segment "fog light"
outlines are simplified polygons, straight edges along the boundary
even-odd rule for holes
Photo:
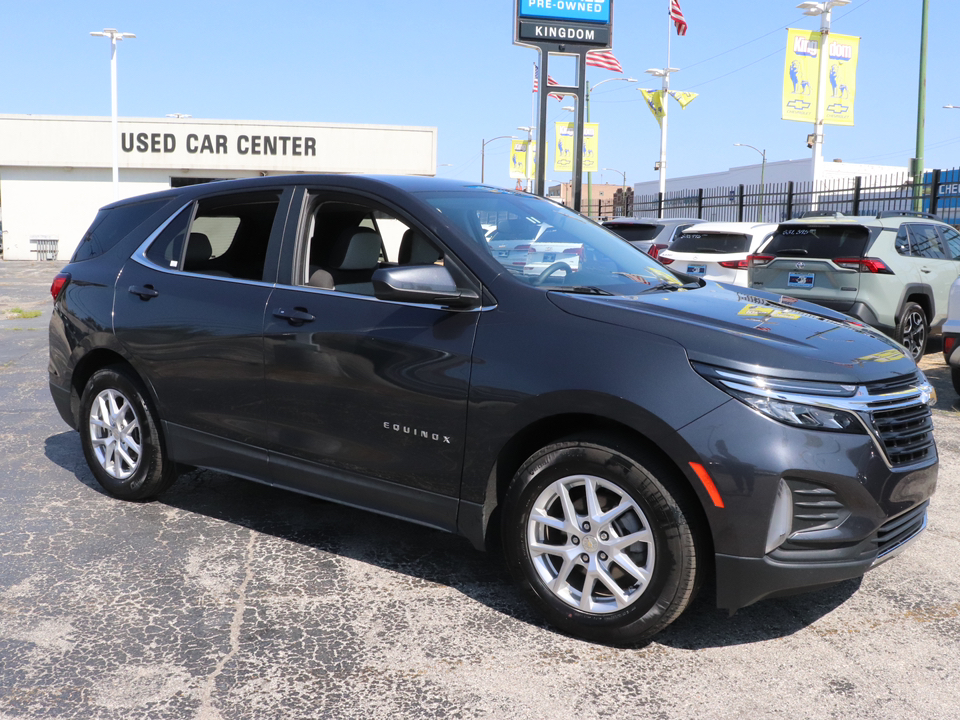
[[[781,479],[779,485],[777,496],[774,505],[767,537],[765,552],[769,553],[779,547],[787,538],[792,528],[793,508],[792,492],[785,481]]]

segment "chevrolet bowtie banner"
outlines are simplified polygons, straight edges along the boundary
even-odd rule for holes
[[[570,122],[555,122],[556,141],[555,148],[555,161],[554,170],[559,171],[573,171],[573,154],[575,142],[574,124]],[[584,130],[582,172],[595,172],[599,170],[598,149],[598,123],[585,123]]]
[[[534,177],[535,173],[535,168],[534,143],[524,140],[512,140],[510,159],[509,177],[516,179],[530,179]]]
[[[821,43],[821,36],[819,32],[795,29],[788,29],[787,51],[784,72],[782,119],[787,120],[812,123],[816,121],[816,110]],[[825,124],[854,126],[854,105],[856,90],[856,72],[860,37],[830,33],[826,56],[823,61],[828,64],[824,112]]]

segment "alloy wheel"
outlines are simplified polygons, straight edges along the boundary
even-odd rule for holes
[[[589,475],[571,475],[560,479],[545,488],[536,499],[528,517],[526,539],[528,552],[537,574],[550,591],[567,604],[587,613],[604,614],[617,612],[633,604],[650,584],[656,561],[655,541],[647,517],[636,501],[619,486],[602,478]]]

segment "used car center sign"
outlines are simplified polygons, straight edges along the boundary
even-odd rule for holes
[[[518,0],[518,41],[575,43],[610,47],[611,0]]]

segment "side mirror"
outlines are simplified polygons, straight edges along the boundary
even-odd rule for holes
[[[372,278],[375,297],[380,299],[422,304],[435,304],[457,309],[466,309],[479,306],[480,302],[479,296],[472,290],[458,288],[454,279],[447,268],[437,265],[424,265],[422,266],[402,266],[381,268],[375,271]]]

